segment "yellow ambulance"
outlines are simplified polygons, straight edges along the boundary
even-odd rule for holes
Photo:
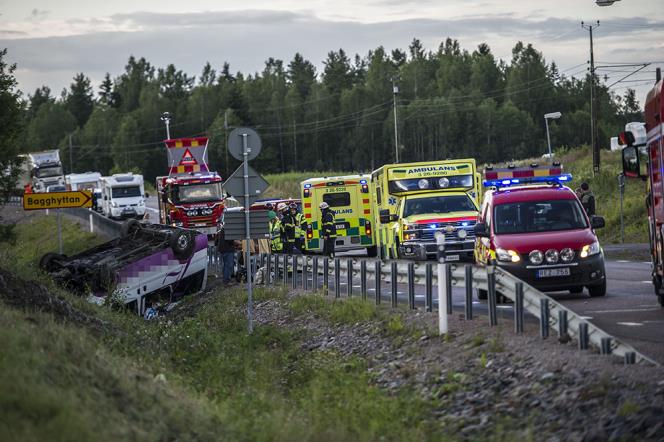
[[[481,183],[474,159],[450,160],[386,165],[374,171],[371,177],[373,211],[377,215],[376,242],[381,258],[393,258],[424,259],[435,257],[437,251],[435,234],[440,231],[445,234],[446,244],[446,257],[448,261],[473,260],[474,241],[475,237],[473,228],[476,222],[480,203]]]
[[[335,213],[335,225],[336,231],[335,252],[341,251],[366,249],[369,256],[376,256],[376,247],[374,239],[374,224],[372,207],[370,195],[370,177],[366,175],[352,175],[346,176],[312,178],[301,182],[302,209],[307,223],[307,230],[305,234],[305,251],[312,253],[321,253],[323,248],[321,213],[319,206],[321,202],[326,202]]]

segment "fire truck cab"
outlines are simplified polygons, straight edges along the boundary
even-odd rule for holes
[[[652,266],[652,277],[655,293],[661,306],[664,306],[664,178],[663,174],[664,166],[664,124],[661,119],[664,114],[664,82],[661,78],[661,70],[657,69],[656,85],[647,93],[645,108],[645,118],[646,140],[645,145],[637,145],[637,135],[630,131],[622,132],[619,136],[620,144],[626,145],[622,152],[623,173],[626,178],[640,178],[646,181],[647,193],[645,200],[648,214],[649,238]]]
[[[486,192],[475,229],[476,240],[475,257],[479,266],[496,265],[536,288],[547,292],[568,290],[573,293],[581,293],[586,286],[591,296],[604,296],[606,292],[606,282],[603,252],[593,229],[604,227],[604,219],[598,216],[588,217],[575,193],[563,184],[571,182],[572,175],[562,173],[562,166],[554,164],[551,168],[534,165],[524,168],[490,169],[485,171],[484,187],[491,189]],[[478,293],[479,299],[486,299],[487,292],[481,289]]]

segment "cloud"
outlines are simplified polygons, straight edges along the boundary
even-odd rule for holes
[[[50,14],[50,10],[41,10],[36,8],[32,9],[32,10],[28,19],[33,20],[41,20],[45,18]]]

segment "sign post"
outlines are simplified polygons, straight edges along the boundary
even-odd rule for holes
[[[63,254],[61,211],[62,208],[71,208],[92,207],[92,193],[89,191],[66,191],[62,192],[38,193],[26,193],[23,197],[23,206],[24,210],[48,210],[52,208],[56,209],[58,246],[60,254]]]
[[[228,149],[233,157],[243,161],[242,170],[243,189],[241,194],[244,198],[245,228],[245,265],[247,277],[248,305],[247,309],[248,323],[248,331],[251,335],[253,331],[253,291],[252,283],[253,276],[252,271],[250,245],[251,240],[250,223],[250,211],[251,200],[256,198],[257,195],[262,193],[267,187],[266,181],[252,170],[254,178],[260,178],[257,180],[252,180],[255,187],[250,186],[250,168],[247,161],[255,158],[260,152],[261,148],[261,141],[259,136],[254,130],[247,128],[236,128],[229,134],[228,145]],[[238,180],[235,172],[229,179],[225,189],[234,196],[240,196],[238,187],[232,184]]]

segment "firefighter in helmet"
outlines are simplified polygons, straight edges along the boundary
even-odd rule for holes
[[[269,222],[270,242],[270,248],[273,253],[282,253],[283,249],[283,244],[281,240],[281,224],[275,212],[270,210],[268,213]]]
[[[291,214],[288,205],[284,203],[280,203],[278,206],[278,210],[281,214],[281,222],[282,240],[284,244],[284,254],[293,254],[293,251],[295,243],[295,219]]]
[[[336,232],[334,215],[334,211],[330,209],[329,204],[323,201],[319,206],[322,214],[321,221],[322,219],[322,236],[324,241],[323,246],[323,254],[327,256],[334,256],[334,244],[336,237]]]
[[[304,249],[304,241],[305,233],[307,228],[307,224],[303,213],[299,212],[298,208],[296,203],[289,203],[290,214],[293,218],[295,222],[295,250],[302,252]]]

